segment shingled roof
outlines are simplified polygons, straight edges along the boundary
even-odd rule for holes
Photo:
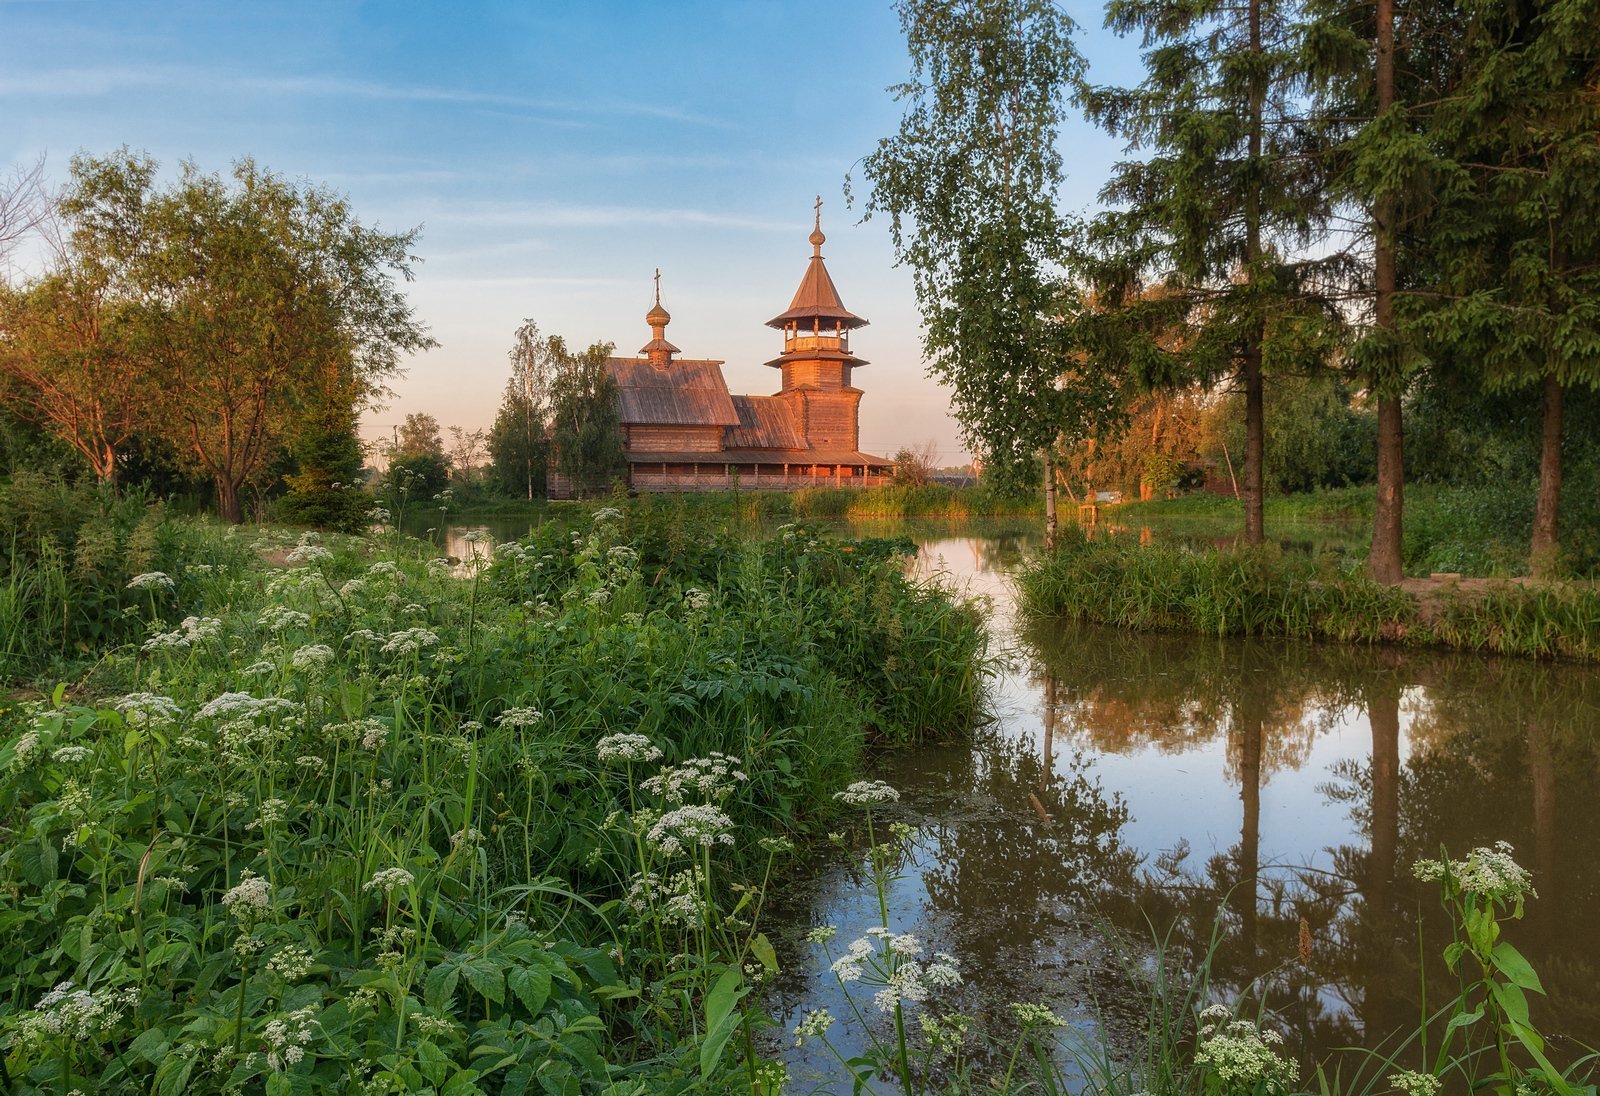
[[[791,322],[807,319],[825,320],[847,330],[867,326],[868,321],[848,311],[843,305],[836,288],[826,268],[821,251],[825,236],[820,228],[820,199],[816,226],[809,238],[813,246],[813,253],[801,283],[788,310],[768,321],[767,326],[781,329]]]
[[[738,425],[728,427],[725,444],[730,448],[739,449],[804,450],[805,443],[797,428],[787,402],[774,397],[735,395],[731,400],[740,420]]]
[[[646,360],[627,358],[609,358],[606,363],[608,373],[616,384],[621,422],[626,425],[697,425],[738,426],[741,421],[728,392],[720,367],[724,363],[714,360],[675,359],[669,367],[659,368]]]

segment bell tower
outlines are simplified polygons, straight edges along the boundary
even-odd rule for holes
[[[852,369],[869,363],[850,352],[849,333],[869,322],[845,309],[824,263],[822,248],[826,238],[820,226],[821,196],[817,196],[814,228],[808,239],[814,249],[801,282],[788,310],[768,321],[766,325],[783,331],[783,354],[764,364],[781,370],[781,389],[775,396],[786,401],[804,439],[812,449],[838,453],[855,453],[859,447],[858,406],[863,391],[852,386]]]

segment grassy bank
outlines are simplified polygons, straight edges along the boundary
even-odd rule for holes
[[[1455,573],[1476,577],[1512,577],[1526,574],[1534,501],[1532,487],[1514,484],[1476,487],[1408,483],[1405,490],[1405,533],[1403,560],[1407,574]],[[1344,553],[1352,560],[1365,559],[1374,495],[1371,486],[1268,497],[1264,505],[1268,536],[1301,534],[1306,526],[1331,527],[1350,532]],[[1241,504],[1231,497],[1193,493],[1175,499],[1125,503],[1107,511],[1106,519],[1123,525],[1151,521],[1181,521],[1217,535],[1240,535],[1243,527]],[[1563,563],[1573,576],[1592,577],[1600,570],[1600,501],[1570,491],[1563,501]]]
[[[1055,555],[1032,562],[1018,576],[1020,596],[1025,610],[1037,616],[1059,616],[1136,629],[1220,635],[1268,635],[1365,643],[1396,643],[1527,656],[1600,660],[1600,591],[1587,584],[1492,584],[1465,587],[1443,584],[1419,591],[1373,583],[1353,568],[1331,568],[1269,550],[1186,551],[1178,548],[1069,537]]]
[[[706,534],[687,541],[638,517],[601,510],[581,529],[550,529],[475,566],[428,560],[404,537],[321,540],[180,523],[171,572],[136,575],[115,612],[136,637],[113,633],[88,674],[46,700],[0,705],[0,888],[6,895],[0,939],[0,1086],[14,1092],[746,1092],[772,1069],[755,1050],[753,992],[774,964],[758,924],[765,884],[795,836],[829,817],[869,742],[908,743],[962,732],[977,713],[985,637],[973,611],[905,580],[897,544],[821,541],[798,530],[764,543]]]

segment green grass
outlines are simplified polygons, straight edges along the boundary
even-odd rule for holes
[[[0,893],[6,894],[0,949],[0,1062],[7,1091],[132,1093],[438,1091],[615,1093],[750,1091],[754,979],[772,955],[758,926],[765,884],[786,848],[772,839],[818,832],[870,744],[903,745],[962,735],[979,714],[987,639],[975,609],[905,578],[901,542],[826,540],[799,528],[766,542],[596,510],[580,525],[549,524],[480,567],[427,560],[421,543],[398,536],[319,540],[176,522],[177,573],[129,592],[90,670],[41,701],[0,706]],[[676,847],[653,834],[687,805],[709,814],[721,842]],[[639,763],[607,760],[596,747],[620,734],[639,736]],[[677,792],[645,779],[671,765],[697,776]],[[28,570],[0,606],[38,602]]]
[[[1069,536],[1053,556],[1036,559],[1018,574],[1022,606],[1034,616],[1059,616],[1135,629],[1219,635],[1266,635],[1365,643],[1396,643],[1536,657],[1600,661],[1600,592],[1588,584],[1502,585],[1485,590],[1441,590],[1426,606],[1402,589],[1371,582],[1356,569],[1293,557],[1270,549],[1193,552],[1170,546],[1146,546]]]

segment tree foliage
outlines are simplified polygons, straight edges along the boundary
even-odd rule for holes
[[[396,283],[410,278],[415,231],[393,234],[362,226],[344,198],[312,185],[291,182],[243,158],[226,178],[185,163],[176,179],[162,184],[154,160],[126,149],[107,156],[76,156],[58,209],[67,231],[52,271],[11,296],[5,314],[8,337],[3,370],[41,421],[83,454],[102,479],[115,478],[119,449],[139,430],[165,441],[188,466],[213,480],[220,512],[234,522],[242,519],[241,488],[265,486],[283,450],[296,442],[304,415],[324,415],[330,391],[357,409],[379,396],[403,353],[432,345]]]
[[[615,385],[605,366],[614,349],[611,344],[594,344],[580,353],[570,352],[560,336],[551,336],[546,343],[553,367],[550,377],[551,443],[555,452],[555,469],[570,480],[574,494],[580,497],[604,493],[628,474]]]
[[[1083,366],[1077,336],[1078,301],[1061,274],[1069,225],[1057,209],[1062,163],[1057,144],[1065,104],[1080,78],[1083,63],[1072,41],[1074,23],[1049,0],[902,0],[897,7],[911,56],[911,79],[891,90],[906,106],[897,134],[882,140],[861,166],[870,188],[865,215],[887,214],[898,259],[911,268],[924,327],[923,345],[931,375],[951,386],[953,410],[965,436],[997,483],[1033,481],[1041,454],[1074,443],[1112,412],[1112,393],[1099,371]]]
[[[513,347],[509,353],[512,373],[507,383],[500,408],[490,433],[488,443],[495,484],[507,495],[530,500],[545,493],[545,473],[549,452],[546,429],[550,406],[550,391],[556,364],[551,341],[542,338],[536,322],[525,319],[515,332]]]

